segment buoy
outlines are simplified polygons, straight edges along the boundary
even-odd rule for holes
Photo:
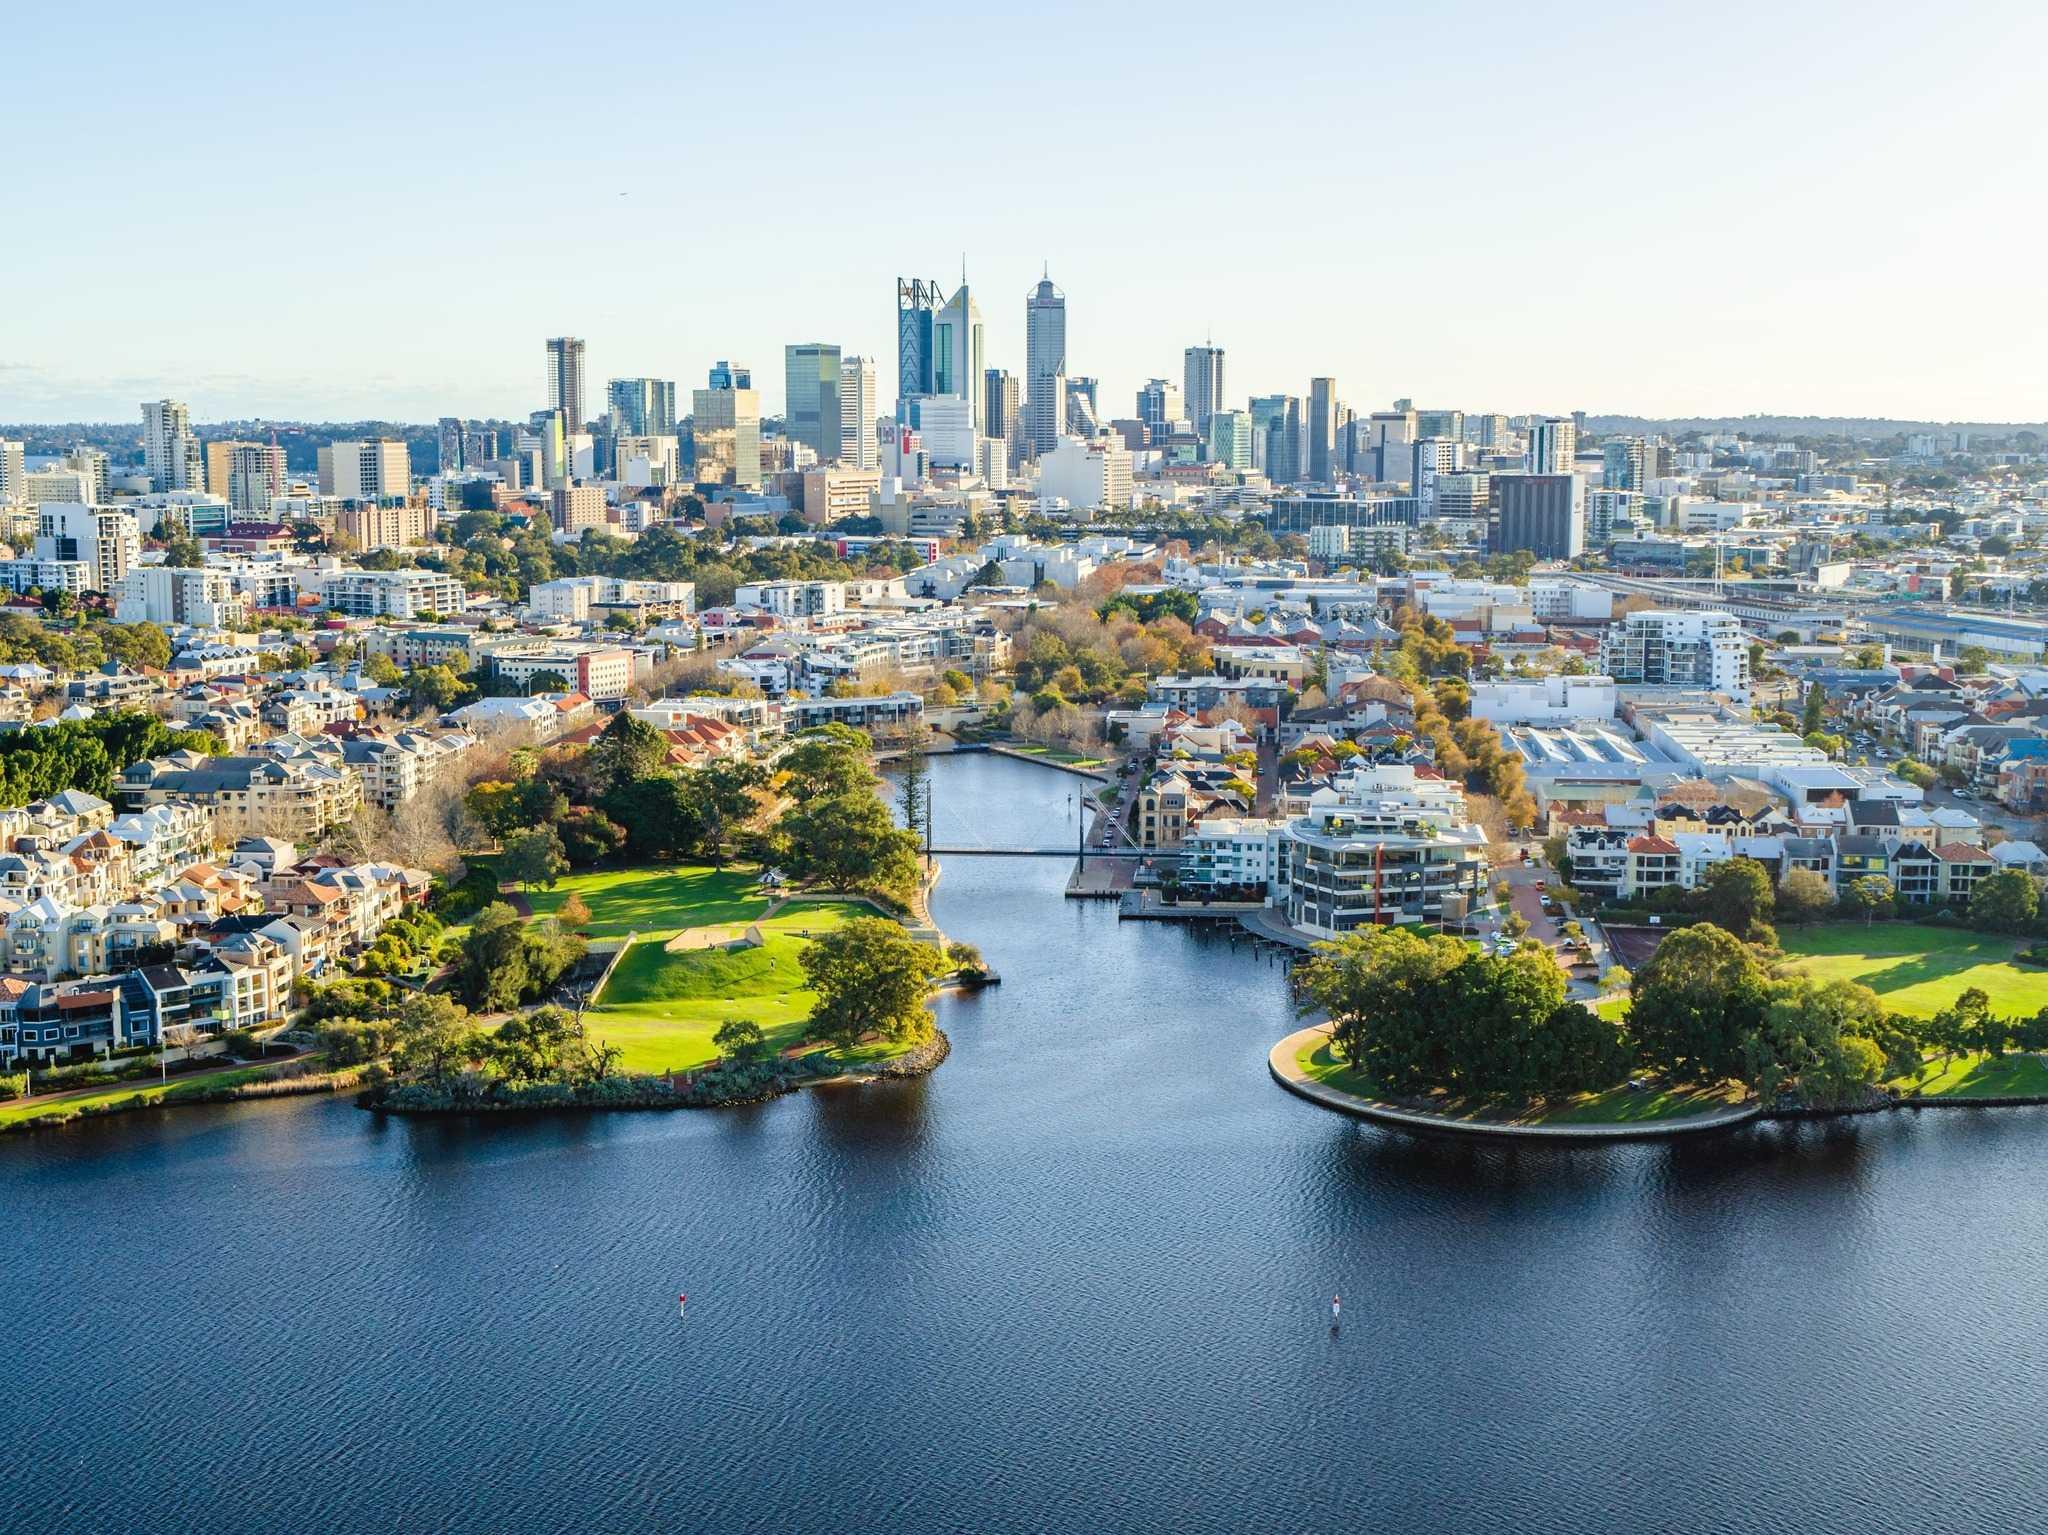
[[[1333,1326],[1340,1320],[1341,1306],[1341,1296],[1333,1295],[1331,1306],[1331,1314]]]
[[[686,1294],[679,1294],[678,1301],[679,1316],[686,1316],[686,1304],[687,1298]]]

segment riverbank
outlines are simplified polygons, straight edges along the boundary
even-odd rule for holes
[[[935,1026],[927,1040],[907,1051],[864,1057],[858,1050],[848,1057],[832,1058],[825,1051],[746,1066],[705,1069],[697,1072],[615,1077],[579,1089],[553,1083],[477,1096],[438,1092],[417,1083],[394,1084],[358,1097],[356,1106],[375,1113],[412,1117],[662,1111],[701,1108],[724,1108],[768,1101],[809,1087],[916,1078],[933,1072],[950,1055],[950,1038]]]
[[[89,1119],[150,1109],[346,1091],[357,1086],[362,1074],[358,1067],[332,1072],[314,1071],[321,1057],[311,1053],[274,1062],[245,1063],[157,1083],[125,1083],[0,1106],[0,1135],[52,1129]]]
[[[1754,1101],[1731,1103],[1714,1095],[1616,1089],[1545,1113],[1533,1119],[1491,1119],[1434,1113],[1369,1097],[1327,1080],[1344,1075],[1349,1069],[1328,1054],[1329,1024],[1316,1024],[1284,1036],[1268,1053],[1269,1072],[1283,1088],[1322,1107],[1411,1132],[1438,1132],[1540,1142],[1625,1141],[1668,1138],[1730,1129],[1758,1118],[1762,1107]],[[1717,1107],[1695,1109],[1694,1104],[1718,1103]]]

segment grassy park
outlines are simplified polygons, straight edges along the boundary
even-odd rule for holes
[[[626,1071],[655,1072],[692,1067],[717,1057],[712,1035],[727,1020],[742,1019],[760,1025],[772,1049],[782,1050],[809,1038],[804,1024],[813,1002],[798,961],[808,933],[818,933],[873,910],[857,902],[799,900],[785,905],[773,917],[759,918],[766,901],[735,917],[729,900],[709,891],[705,906],[669,913],[664,920],[668,936],[689,927],[759,922],[765,941],[757,947],[705,947],[670,951],[663,936],[643,937],[623,956],[586,1020],[591,1035],[621,1048]],[[595,922],[599,908],[586,892]]]
[[[769,907],[769,898],[757,891],[758,870],[748,865],[717,869],[695,863],[665,866],[599,870],[564,875],[553,887],[534,889],[527,897],[537,917],[553,917],[572,894],[581,898],[592,918],[582,930],[593,939],[622,938],[629,932],[663,939],[690,927],[753,920]]]
[[[1872,988],[1891,1011],[1928,1017],[1951,1004],[1963,990],[1976,986],[1987,994],[1992,1013],[2030,1016],[2048,1005],[2048,971],[2010,962],[2020,943],[2014,939],[1957,928],[1905,922],[1840,922],[1804,928],[1786,925],[1779,929],[1779,942],[1798,970],[1819,980],[1848,979]]]
[[[1645,1123],[1713,1113],[1739,1104],[1745,1093],[1740,1084],[1732,1082],[1713,1088],[1674,1088],[1655,1085],[1639,1090],[1620,1085],[1597,1094],[1582,1094],[1566,1101],[1520,1107],[1475,1103],[1443,1098],[1433,1101],[1428,1110],[1448,1118],[1474,1122],[1528,1125],[1579,1125]],[[1386,1095],[1367,1077],[1333,1053],[1328,1035],[1317,1034],[1295,1054],[1297,1065],[1307,1076],[1329,1087],[1383,1102]]]

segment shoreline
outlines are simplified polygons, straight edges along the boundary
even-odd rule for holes
[[[1296,1057],[1311,1040],[1327,1033],[1328,1025],[1316,1024],[1292,1032],[1274,1044],[1268,1053],[1268,1071],[1282,1088],[1317,1106],[1414,1134],[1443,1134],[1475,1136],[1529,1143],[1609,1142],[1671,1139],[1732,1129],[1762,1118],[1762,1105],[1753,1102],[1710,1114],[1679,1116],[1662,1120],[1594,1122],[1556,1125],[1521,1125],[1456,1119],[1386,1104],[1318,1081],[1301,1070]]]

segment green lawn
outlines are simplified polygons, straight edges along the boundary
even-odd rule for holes
[[[688,927],[752,920],[768,907],[768,898],[755,892],[758,871],[750,866],[715,869],[700,865],[676,865],[593,871],[564,876],[553,888],[534,890],[528,897],[537,917],[553,916],[571,894],[580,896],[592,915],[586,933],[597,939],[622,937],[630,932],[666,938]]]
[[[1601,1093],[1581,1095],[1562,1103],[1525,1106],[1473,1103],[1443,1098],[1432,1105],[1431,1112],[1462,1120],[1530,1125],[1582,1125],[1648,1122],[1716,1112],[1742,1100],[1741,1085],[1731,1082],[1716,1088],[1675,1088],[1656,1086],[1637,1091],[1622,1084]],[[1315,1081],[1375,1101],[1385,1097],[1373,1082],[1333,1053],[1327,1036],[1318,1035],[1297,1052],[1297,1065]]]
[[[712,1035],[727,1020],[740,1019],[757,1023],[777,1050],[806,1041],[805,1023],[814,999],[806,987],[798,959],[806,940],[801,934],[822,932],[853,917],[876,915],[871,909],[854,902],[802,901],[789,903],[762,924],[766,941],[761,947],[667,952],[660,940],[642,939],[621,959],[597,1004],[585,1016],[591,1035],[621,1048],[625,1070],[648,1073],[687,1068],[717,1057]]]
[[[1014,743],[1005,743],[1009,750],[1021,754],[1041,758],[1064,765],[1087,769],[1101,768],[1109,765],[1109,759],[1074,752],[1067,749],[1036,744]]]
[[[2021,1096],[2048,1096],[2048,1062],[2033,1054],[2008,1055],[1995,1059],[1985,1055],[1957,1056],[1943,1069],[1937,1059],[1918,1083],[1918,1091],[1925,1097],[1963,1098]],[[1900,1078],[1887,1085],[1911,1092],[1916,1086],[1911,1078]]]
[[[126,1101],[138,1105],[175,1101],[201,1093],[256,1080],[274,1072],[274,1065],[252,1065],[194,1074],[161,1083],[143,1080],[120,1083],[97,1092],[45,1102],[0,1105],[0,1128],[42,1117],[102,1109],[109,1105]]]
[[[2032,1015],[2048,1004],[2048,970],[2009,963],[2019,944],[2016,940],[1954,928],[1903,922],[1842,923],[1803,927],[1785,926],[1779,929],[1779,942],[1801,971],[1822,980],[1849,979],[1871,987],[1893,1011],[1927,1017],[1952,1003],[1963,990],[1976,986],[1987,993],[1993,1013]]]

